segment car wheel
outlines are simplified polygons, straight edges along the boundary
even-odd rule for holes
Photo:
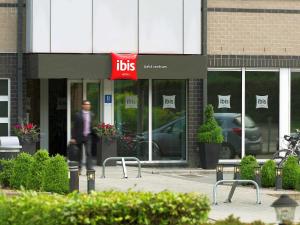
[[[219,159],[232,159],[234,155],[234,151],[233,147],[229,144],[228,143],[224,143],[223,145],[222,143],[222,147],[220,152],[219,153]]]

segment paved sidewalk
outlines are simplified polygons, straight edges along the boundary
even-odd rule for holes
[[[106,172],[106,178],[101,178],[102,172],[102,167],[96,167],[96,190],[99,191],[114,189],[115,190],[126,191],[130,189],[137,191],[146,191],[159,192],[165,190],[169,190],[177,192],[199,192],[207,195],[212,203],[213,188],[215,181],[215,172],[200,169],[180,168],[142,168],[142,178],[136,178],[138,169],[135,167],[127,167],[128,173],[128,179],[123,178],[122,166],[117,166],[115,167],[107,167]],[[272,189],[261,189],[261,196],[262,204],[259,205],[255,203],[256,199],[256,192],[254,188],[250,187],[243,187],[239,186],[236,190],[232,199],[232,203],[224,203],[230,190],[230,186],[226,185],[222,185],[218,187],[218,194],[217,198],[219,205],[212,205],[212,209],[208,217],[213,220],[223,219],[232,214],[237,217],[240,217],[242,221],[247,222],[258,220],[270,223],[276,223],[275,219],[276,217],[274,209],[270,205],[278,198],[274,196],[284,193],[294,194],[294,196],[300,196],[300,192],[286,191],[277,192]],[[80,191],[85,192],[87,191],[87,181],[85,175],[81,175],[80,178]],[[300,205],[296,211],[296,221],[300,222]],[[232,173],[227,172],[224,176],[225,179],[232,179]],[[297,202],[300,204],[299,197]],[[85,174],[85,170],[81,173]]]

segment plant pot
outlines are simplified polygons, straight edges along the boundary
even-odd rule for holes
[[[33,141],[34,142],[30,142],[24,141],[26,142],[21,142],[22,148],[22,152],[25,152],[32,155],[36,152],[36,148],[37,148],[36,146],[37,142]]]
[[[200,155],[201,167],[204,169],[215,169],[218,162],[219,157],[219,153],[221,150],[221,144],[213,144],[201,143],[200,146]]]
[[[113,139],[108,138],[104,137],[100,137],[98,140],[97,145],[97,165],[98,165],[102,166],[105,159],[106,159],[110,157],[117,157],[117,142],[115,138]],[[108,161],[106,164],[106,166],[116,166],[116,161]]]

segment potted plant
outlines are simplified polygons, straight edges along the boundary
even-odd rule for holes
[[[16,124],[13,129],[16,136],[18,136],[20,143],[22,146],[22,151],[26,152],[32,155],[36,152],[36,143],[39,141],[39,137],[40,133],[39,128],[35,124],[27,122],[21,122],[20,124]]]
[[[104,160],[109,157],[116,157],[117,155],[117,140],[116,142],[117,136],[117,130],[115,126],[110,124],[100,123],[93,128],[94,132],[98,138],[97,145],[97,165],[102,165]],[[116,165],[115,161],[110,161],[106,163],[106,165],[111,166]]]
[[[211,105],[207,105],[205,109],[205,120],[203,124],[199,127],[197,135],[197,138],[200,143],[200,156],[202,167],[205,169],[213,169],[215,168],[218,161],[219,151],[220,153],[221,147],[221,143],[223,142],[224,138],[222,134],[222,129],[218,124],[214,117],[214,113],[213,106]]]

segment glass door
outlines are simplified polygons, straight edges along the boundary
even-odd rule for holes
[[[71,138],[71,131],[73,127],[73,123],[75,114],[81,110],[82,101],[86,99],[90,101],[92,106],[91,111],[95,114],[93,124],[95,124],[100,121],[101,115],[101,108],[100,104],[101,98],[100,86],[101,86],[99,81],[89,81],[71,80],[73,81],[68,81],[68,142]]]

